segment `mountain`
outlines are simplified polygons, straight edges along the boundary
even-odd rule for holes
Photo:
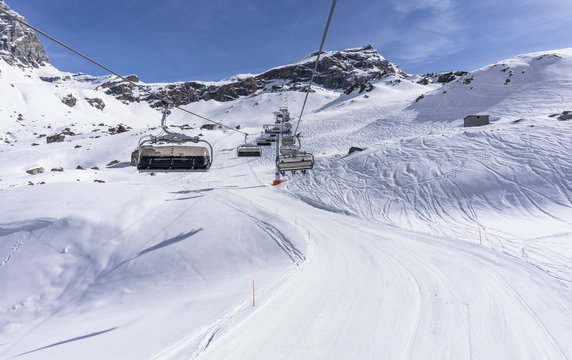
[[[303,90],[310,79],[317,53],[313,53],[294,64],[277,67],[257,75],[240,75],[216,82],[200,82],[192,81],[169,84],[141,84],[137,87],[118,79],[111,79],[98,87],[122,100],[132,102],[145,101],[159,106],[161,100],[165,97],[177,105],[185,105],[201,100],[214,100],[223,102],[235,100],[242,96],[247,96],[257,93],[298,90]],[[403,79],[407,76],[397,65],[391,63],[382,57],[370,44],[361,48],[324,52],[321,56],[314,83],[326,89],[337,90],[344,90],[390,76],[394,76]],[[141,94],[140,87],[153,94]],[[57,81],[62,79],[45,79],[49,81]],[[135,75],[132,79],[139,81]]]
[[[470,72],[465,72],[448,82],[441,88],[429,92],[410,106],[408,110],[417,111],[419,120],[431,122],[453,121],[461,119],[470,113],[487,113],[496,118],[505,118],[514,120],[530,118],[534,116],[545,117],[571,109],[569,85],[572,81],[572,49],[561,49],[520,55],[513,58],[506,59]]]
[[[0,58],[12,65],[38,67],[46,64],[50,64],[50,61],[46,54],[45,50],[34,31],[24,26],[3,13],[0,13]],[[0,9],[10,12],[13,16],[17,16],[21,20],[26,21],[23,17],[13,11],[2,1],[0,1]]]

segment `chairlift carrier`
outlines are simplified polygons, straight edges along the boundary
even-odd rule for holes
[[[283,141],[281,146],[280,147],[280,154],[284,155],[294,153],[298,151],[298,147],[294,144],[287,144]]]
[[[313,169],[314,162],[314,158],[313,154],[304,151],[300,151],[301,143],[299,137],[298,138],[297,144],[287,145],[283,144],[280,148],[280,154],[276,158],[276,167],[279,172],[287,171],[308,170]]]
[[[165,122],[169,111],[168,104],[166,104],[163,113],[161,124],[162,132],[158,135],[147,135],[142,137],[139,141],[138,148],[137,169],[141,172],[151,171],[174,172],[203,171],[208,170],[212,164],[213,154],[213,147],[206,141],[201,139],[197,136],[193,137],[178,133],[171,132],[167,130]],[[208,146],[192,145],[187,144],[192,143],[198,144],[200,142],[204,143]]]
[[[260,157],[262,152],[260,146],[246,142],[248,135],[249,134],[245,134],[245,143],[237,147],[237,156],[240,157]]]
[[[289,154],[279,156],[276,161],[276,164],[278,171],[287,171],[308,170],[313,169],[314,162],[314,158],[311,153],[296,151],[296,152]]]

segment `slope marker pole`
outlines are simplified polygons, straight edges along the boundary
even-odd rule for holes
[[[255,307],[255,284],[254,279],[252,283],[253,297],[253,307]]]

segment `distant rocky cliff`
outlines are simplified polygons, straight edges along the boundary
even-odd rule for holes
[[[261,74],[248,77],[237,77],[217,83],[193,82],[174,83],[163,87],[160,92],[156,92],[156,87],[152,85],[143,85],[152,95],[139,91],[136,86],[117,79],[107,82],[101,86],[108,94],[113,95],[124,101],[147,101],[158,106],[161,99],[165,97],[177,105],[183,105],[201,100],[229,101],[258,92],[275,92],[285,90],[302,90],[310,79],[315,63],[317,51],[295,64],[283,66],[271,69]],[[328,89],[344,90],[356,84],[365,83],[391,75],[404,78],[408,76],[396,65],[391,63],[382,57],[370,44],[365,47],[340,51],[323,52],[318,65],[314,83]]]
[[[12,65],[37,67],[46,64],[50,63],[43,46],[36,35],[35,32],[19,23],[5,14],[0,13],[0,57],[8,63]],[[7,11],[23,20],[25,19],[14,12],[1,0],[0,1],[0,9]]]

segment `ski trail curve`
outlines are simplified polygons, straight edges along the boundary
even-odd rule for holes
[[[435,238],[316,209],[272,189],[248,193],[248,197],[258,204],[281,204],[280,214],[292,217],[302,209],[308,216],[303,225],[312,229],[311,256],[289,284],[281,288],[259,309],[227,332],[199,355],[198,359],[225,359],[246,358],[299,359],[316,358],[339,359],[356,358],[365,359],[394,358],[421,359],[433,358],[456,359],[485,358],[538,358],[565,359],[572,356],[572,346],[568,340],[572,321],[572,294],[569,288],[532,265],[515,257],[482,247]]]

